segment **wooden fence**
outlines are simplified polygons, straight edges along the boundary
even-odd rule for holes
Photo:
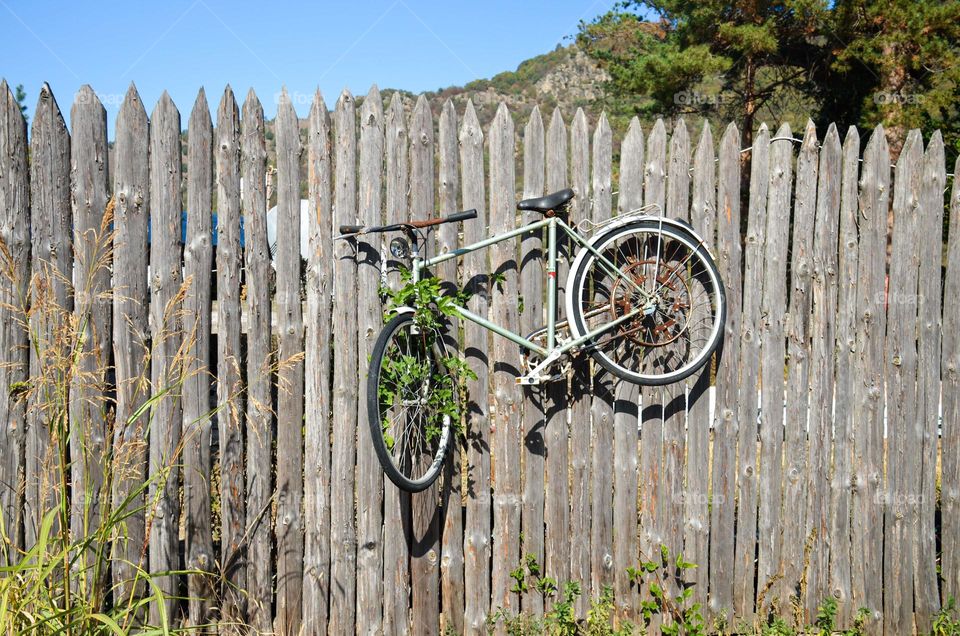
[[[229,86],[218,103],[215,128],[202,90],[188,122],[187,177],[182,177],[181,114],[165,93],[149,118],[133,86],[117,115],[113,165],[108,166],[106,114],[89,86],[76,94],[69,133],[49,86],[42,89],[29,135],[6,83],[0,85],[0,224],[5,275],[0,292],[0,510],[14,546],[31,545],[50,497],[51,429],[44,410],[18,398],[17,387],[44,368],[54,325],[31,307],[45,302],[73,314],[84,331],[82,371],[70,394],[73,530],[77,532],[152,476],[146,514],[133,515],[112,545],[112,577],[121,592],[135,562],[157,571],[190,568],[194,574],[159,578],[163,591],[191,597],[165,609],[188,624],[239,620],[264,633],[482,633],[496,611],[541,613],[552,604],[535,591],[513,592],[511,572],[529,554],[557,581],[580,581],[579,615],[607,584],[615,591],[617,619],[639,621],[639,603],[651,590],[632,586],[626,570],[665,546],[698,566],[689,577],[708,617],[736,628],[770,612],[807,618],[828,595],[838,599],[842,626],[866,606],[870,633],[926,630],[943,602],[960,592],[960,232],[951,231],[946,256],[941,252],[945,210],[960,228],[960,190],[954,181],[948,205],[943,139],[911,131],[893,170],[883,130],[872,130],[864,147],[856,130],[806,128],[800,141],[786,124],[772,135],[764,124],[754,136],[749,180],[741,180],[741,133],[731,123],[717,145],[707,124],[694,143],[683,120],[643,130],[635,119],[617,150],[605,116],[591,126],[582,110],[568,121],[556,110],[546,126],[535,108],[519,135],[505,105],[482,131],[474,105],[444,105],[437,124],[423,96],[409,114],[399,93],[385,107],[375,86],[357,105],[345,90],[330,114],[317,92],[303,138],[289,97],[282,93],[276,123],[276,195],[279,211],[275,285],[268,248],[265,127],[262,107],[252,90],[240,109]],[[572,220],[602,220],[649,203],[692,222],[711,245],[725,281],[729,307],[724,344],[712,368],[684,384],[640,391],[578,361],[571,381],[528,390],[516,386],[518,347],[467,324],[461,348],[474,370],[466,438],[438,487],[409,497],[384,481],[365,430],[365,364],[381,323],[381,245],[331,240],[339,224],[424,217],[474,207],[480,218],[436,233],[441,252],[524,221],[515,211],[516,157],[522,156],[524,197],[573,186]],[[441,276],[474,288],[470,308],[516,330],[530,331],[544,321],[541,235],[534,233],[445,267]],[[299,198],[304,179],[310,199],[309,256],[301,272]],[[181,179],[186,179],[187,239],[181,242]],[[215,186],[218,218],[214,261],[211,211]],[[113,195],[113,235],[102,221]],[[137,411],[153,392],[149,414]]]

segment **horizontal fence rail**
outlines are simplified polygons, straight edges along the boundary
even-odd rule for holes
[[[118,113],[114,143],[108,146],[106,112],[89,85],[76,94],[68,130],[51,89],[43,86],[30,131],[6,82],[0,84],[0,512],[8,542],[1,559],[10,564],[38,541],[45,513],[67,496],[73,537],[124,505],[131,513],[105,553],[91,543],[86,560],[105,556],[115,601],[149,595],[133,570],[151,570],[168,599],[143,617],[187,626],[217,624],[222,633],[483,633],[522,612],[541,615],[558,604],[565,582],[579,582],[578,617],[610,589],[616,622],[639,624],[653,588],[630,574],[665,551],[698,566],[663,584],[673,595],[689,584],[710,628],[750,626],[772,614],[810,622],[825,598],[837,599],[840,628],[861,617],[869,633],[927,632],[941,607],[960,593],[960,203],[957,182],[949,183],[942,136],[910,132],[893,168],[884,131],[805,127],[799,140],[785,123],[773,134],[761,125],[746,155],[736,124],[719,131],[660,120],[644,131],[636,117],[617,140],[606,117],[535,110],[521,123],[501,104],[485,129],[473,103],[448,102],[435,114],[423,95],[413,104],[395,92],[386,104],[375,86],[361,99],[344,90],[330,113],[319,91],[304,123],[283,91],[273,126],[275,159],[269,158],[263,108],[252,90],[240,106],[227,86],[213,114],[201,89],[184,132],[179,110],[165,93],[149,115],[132,85]],[[723,344],[708,367],[681,384],[640,390],[577,358],[566,381],[520,388],[518,347],[471,324],[449,334],[472,369],[465,433],[438,484],[417,495],[402,494],[382,475],[366,430],[365,367],[383,318],[381,287],[400,284],[381,235],[334,242],[340,224],[381,224],[476,208],[478,218],[431,234],[429,252],[449,251],[538,217],[516,211],[515,201],[566,187],[576,190],[570,220],[585,227],[641,207],[692,223],[714,255],[726,285],[727,313]],[[470,291],[469,310],[527,334],[546,322],[542,236],[537,231],[444,265],[438,273],[454,287]],[[75,363],[59,421],[45,387],[58,386],[62,347],[74,342]],[[557,594],[516,583],[517,567],[555,580]],[[277,207],[275,255],[268,244],[267,209]],[[72,467],[66,481],[55,479],[59,448]],[[307,194],[308,219],[300,220],[301,191]]]

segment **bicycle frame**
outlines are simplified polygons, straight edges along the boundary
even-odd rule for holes
[[[557,339],[557,290],[556,269],[558,248],[557,235],[558,228],[580,246],[594,254],[600,263],[612,273],[620,273],[619,269],[591,245],[589,241],[558,217],[549,217],[434,257],[425,259],[420,257],[418,243],[414,240],[411,247],[412,267],[412,277],[414,284],[420,280],[422,271],[449,260],[460,257],[529,232],[547,229],[547,322],[546,327],[547,345],[545,349],[525,337],[455,304],[454,309],[461,318],[468,320],[542,356],[544,360],[524,378],[532,383],[534,373],[544,368],[567,352],[578,348],[588,341],[641,313],[652,313],[656,307],[652,304],[652,294],[628,277],[624,277],[648,300],[644,305],[581,336],[558,344]]]

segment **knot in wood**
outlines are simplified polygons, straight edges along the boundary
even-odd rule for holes
[[[902,362],[902,360],[901,356],[897,355],[895,355],[892,360],[893,365],[897,367],[901,366]]]
[[[430,565],[435,565],[438,560],[437,552],[432,549],[427,552],[427,560]]]
[[[744,469],[744,475],[747,477],[752,477],[754,472],[754,467],[751,465],[746,465]]]
[[[613,565],[613,560],[612,555],[608,554],[604,554],[603,561],[603,566],[605,570],[611,570]]]

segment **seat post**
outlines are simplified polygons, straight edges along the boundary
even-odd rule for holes
[[[549,218],[548,231],[548,258],[547,275],[548,281],[547,306],[547,350],[551,351],[555,347],[556,333],[557,267],[557,218],[553,216]]]

